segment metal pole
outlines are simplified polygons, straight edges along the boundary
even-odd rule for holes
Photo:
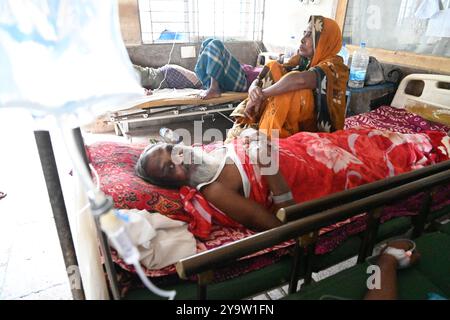
[[[84,163],[88,171],[90,172],[89,161],[86,152],[84,141],[81,133],[81,129],[79,127],[74,129],[73,128],[73,133],[75,140],[76,146],[78,151],[81,155],[84,161]]]
[[[104,259],[104,263],[108,277],[111,292],[114,300],[120,300],[120,292],[118,283],[117,278],[117,274],[111,257],[111,253],[106,234],[101,230],[99,221],[97,216],[95,219],[95,223],[97,231],[99,238],[100,249]],[[87,156],[83,136],[79,127],[73,130],[73,134],[75,139],[77,149],[81,154],[88,171],[90,171],[89,165],[89,161]]]
[[[301,264],[300,266],[301,260],[302,252],[305,248],[301,247],[299,239],[297,239],[295,244],[294,251],[292,259],[292,265],[291,269],[290,280],[288,290],[288,294],[293,294],[297,292],[300,270]]]
[[[68,218],[57,168],[51,141],[50,135],[48,131],[35,131],[35,138],[43,171],[57,231],[64,260],[69,279],[71,283],[71,291],[74,300],[85,300],[84,292],[80,278],[75,281],[77,285],[73,285],[73,269],[78,270],[78,264]],[[79,272],[76,272],[75,276],[79,277]]]

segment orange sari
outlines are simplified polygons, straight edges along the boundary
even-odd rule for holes
[[[247,100],[241,103],[232,114],[236,121],[235,125],[228,134],[229,139],[236,136],[247,127],[254,127],[264,131],[270,136],[275,129],[279,132],[279,137],[284,138],[292,135],[300,131],[308,131],[312,132],[323,131],[328,132],[343,129],[345,116],[346,100],[346,88],[349,72],[348,67],[344,65],[342,58],[337,55],[342,45],[342,38],[340,28],[334,20],[318,16],[311,16],[314,50],[314,55],[311,61],[299,56],[295,56],[286,64],[281,64],[277,62],[269,62],[261,73],[265,76],[260,79],[262,88],[272,85],[290,72],[316,71],[318,82],[316,90],[305,89],[291,92],[268,98],[262,105],[260,118],[258,123],[251,123],[244,115]],[[321,88],[324,77],[326,77],[326,88]],[[320,96],[326,91],[326,100]],[[300,71],[291,71],[294,67]],[[323,119],[329,118],[328,122]]]

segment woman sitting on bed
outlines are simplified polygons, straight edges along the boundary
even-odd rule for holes
[[[176,188],[187,185],[198,190],[212,205],[226,216],[226,223],[230,226],[235,221],[251,229],[264,230],[278,226],[280,222],[273,214],[278,208],[306,201],[416,169],[448,159],[450,152],[450,138],[442,132],[432,132],[416,134],[405,134],[365,129],[354,129],[332,133],[312,133],[302,132],[285,139],[274,140],[270,143],[261,133],[259,137],[256,133],[235,139],[231,143],[220,146],[210,150],[160,143],[147,147],[141,155],[136,166],[136,174],[148,182],[163,187]]]
[[[238,136],[242,129],[249,126],[266,130],[270,136],[273,130],[278,130],[281,138],[287,137],[301,131],[318,132],[330,132],[343,129],[345,116],[346,102],[346,88],[349,72],[341,57],[337,55],[341,48],[342,42],[341,30],[335,21],[321,16],[311,16],[309,24],[300,43],[299,54],[291,58],[289,62],[283,65],[275,61],[267,63],[258,80],[253,82],[249,90],[249,98],[236,108],[232,115],[236,120],[236,124],[229,133],[229,139]]]

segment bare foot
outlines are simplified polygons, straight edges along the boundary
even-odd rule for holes
[[[219,84],[217,80],[212,77],[211,76],[211,81],[209,89],[202,91],[199,95],[200,98],[204,100],[212,99],[213,98],[217,98],[221,96],[221,92]]]
[[[217,98],[221,96],[221,94],[220,90],[209,88],[208,90],[204,90],[199,94],[199,98],[203,99],[204,100],[212,99],[213,98]]]

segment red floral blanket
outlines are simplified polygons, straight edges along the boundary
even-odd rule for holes
[[[332,134],[300,132],[288,138],[273,141],[279,151],[279,168],[291,189],[296,202],[300,203],[326,196],[333,193],[353,188],[371,182],[390,177],[442,161],[447,160],[450,152],[450,138],[443,132],[431,131],[424,133],[407,134],[371,129],[351,129],[338,131]],[[193,234],[202,239],[206,239],[209,235],[213,221],[223,226],[232,227],[239,226],[225,214],[219,211],[208,203],[199,192],[192,188],[184,187],[180,190],[185,210],[192,216],[188,228]],[[268,208],[272,206],[268,189],[263,178],[258,174],[245,149],[243,139],[235,139],[231,144],[246,172],[250,185],[250,198]]]

